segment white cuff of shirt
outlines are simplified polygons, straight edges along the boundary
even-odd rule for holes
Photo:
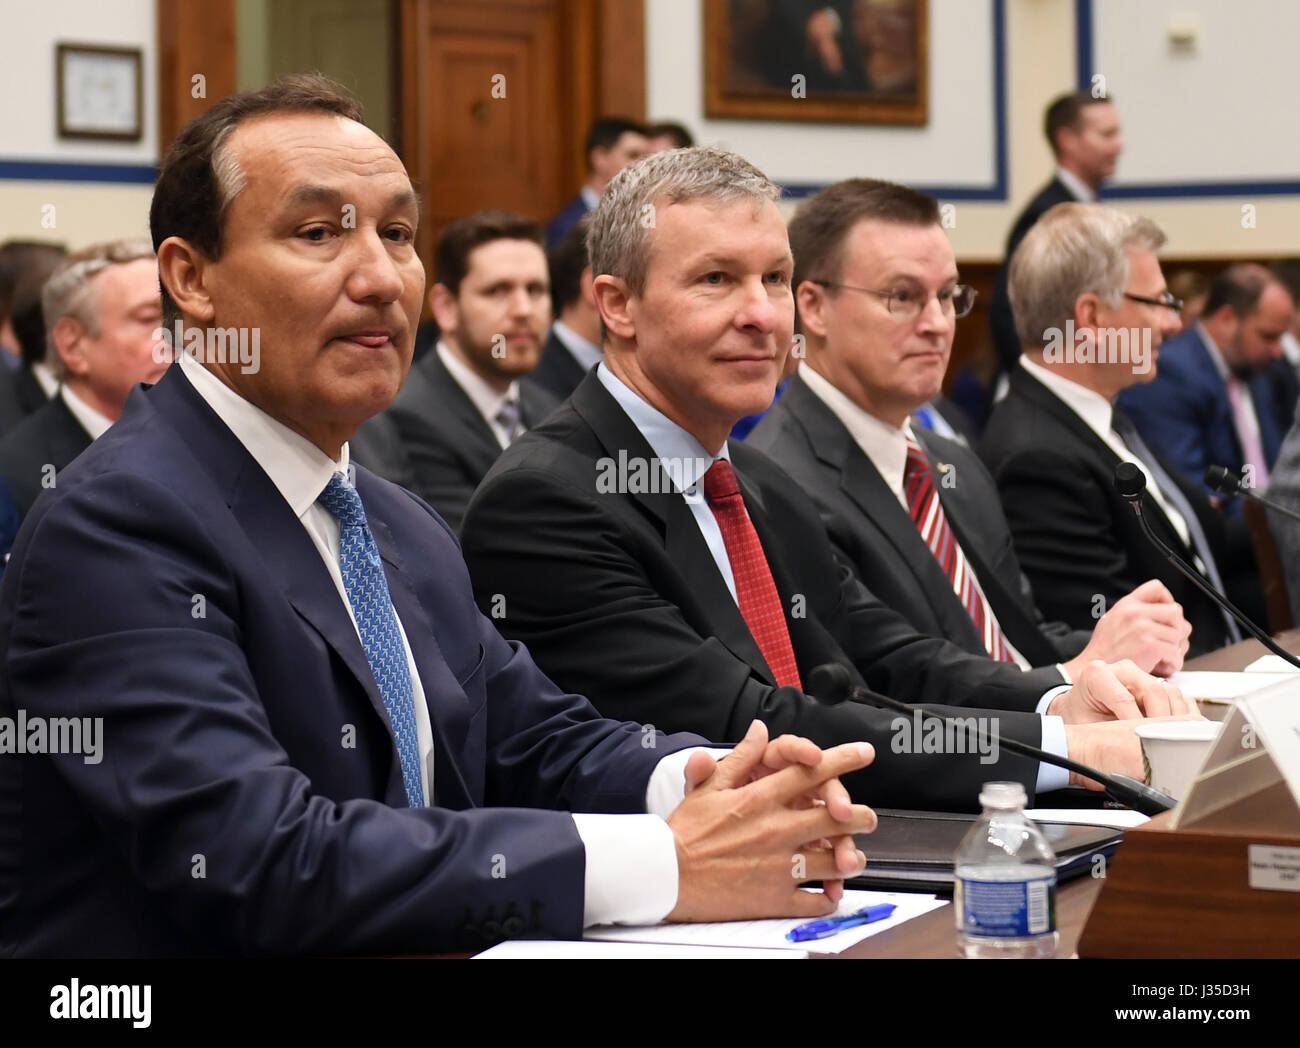
[[[659,762],[651,776],[646,790],[646,815],[576,814],[572,816],[586,853],[584,881],[584,927],[600,924],[654,924],[663,920],[675,907],[678,895],[678,872],[674,834],[664,821],[685,796],[684,768],[694,750],[703,749],[719,760],[731,750],[699,747],[674,752]]]
[[[1068,757],[1068,746],[1063,718],[1045,714],[1055,697],[1070,689],[1071,685],[1063,685],[1048,690],[1040,700],[1037,709],[1042,721],[1040,748],[1055,756]],[[1066,788],[1069,784],[1070,771],[1040,761],[1035,791],[1039,793]]]

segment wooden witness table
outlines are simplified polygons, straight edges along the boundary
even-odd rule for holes
[[[883,958],[910,959],[958,957],[953,909],[951,905],[906,922],[898,927],[867,939],[839,955],[834,955],[836,959]],[[1060,939],[1057,954],[1058,959],[1075,955],[1077,943],[1101,887],[1101,881],[1086,875],[1059,887],[1057,899],[1057,922]],[[1237,671],[1269,652],[1260,642],[1251,639],[1190,660],[1183,668],[1200,671]],[[1275,639],[1286,650],[1300,653],[1300,628],[1280,633]]]

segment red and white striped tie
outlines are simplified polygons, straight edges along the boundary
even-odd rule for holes
[[[904,475],[904,487],[910,514],[923,539],[947,576],[955,592],[975,625],[990,656],[1001,661],[1015,662],[1004,635],[978,586],[963,552],[948,523],[935,486],[933,472],[924,452],[910,437],[907,442],[907,462]]]

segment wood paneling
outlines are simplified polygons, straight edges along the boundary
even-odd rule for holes
[[[159,144],[160,157],[165,155],[176,134],[185,123],[206,111],[212,103],[235,92],[237,83],[236,0],[157,0]],[[201,76],[202,93],[196,98],[195,76]]]

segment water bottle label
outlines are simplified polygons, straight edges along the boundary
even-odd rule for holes
[[[1001,938],[1014,938],[1053,933],[1056,928],[1056,881],[1054,877],[1033,880],[989,881],[960,877],[956,879],[954,900],[959,929],[967,935]]]

